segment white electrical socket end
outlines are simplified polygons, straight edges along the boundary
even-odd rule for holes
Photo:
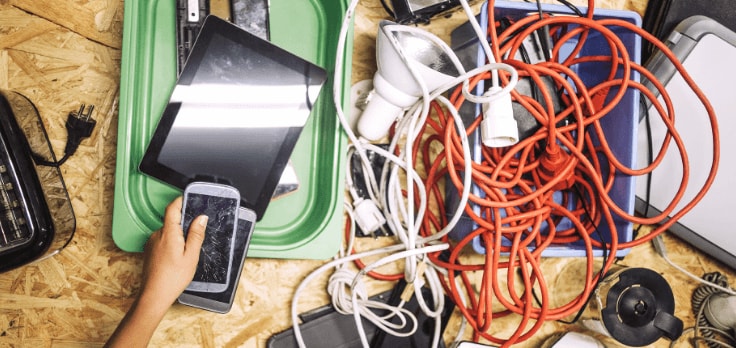
[[[383,226],[386,222],[384,217],[373,201],[365,199],[362,199],[354,202],[354,217],[356,223],[365,234],[372,234]]]
[[[516,144],[519,140],[519,136],[517,123],[513,115],[513,110],[511,96],[509,93],[502,93],[502,87],[494,86],[484,93],[484,96],[496,96],[490,101],[482,104],[483,119],[481,123],[481,137],[484,145],[490,147],[506,147]]]

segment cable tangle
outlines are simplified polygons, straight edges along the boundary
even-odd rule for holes
[[[586,17],[544,15],[543,20],[531,15],[514,22],[502,32],[496,34],[496,26],[489,26],[489,42],[503,44],[493,46],[496,59],[517,69],[519,78],[530,78],[536,86],[544,86],[546,79],[554,81],[556,95],[544,88],[536,89],[537,98],[511,91],[512,99],[523,106],[541,126],[537,131],[515,145],[505,148],[482,148],[482,160],[472,163],[473,190],[464,211],[479,227],[451,246],[448,262],[441,261],[438,255],[430,255],[434,263],[448,270],[445,286],[456,302],[467,296],[469,305],[459,307],[477,336],[498,344],[510,344],[530,338],[545,320],[559,320],[581,310],[599,278],[606,273],[615,258],[608,258],[602,270],[593,270],[594,249],[602,249],[611,255],[654,238],[694,206],[711,183],[717,166],[718,158],[716,147],[709,178],[699,194],[677,211],[689,176],[687,154],[675,128],[675,113],[665,90],[651,73],[633,61],[623,44],[610,28],[618,26],[655,43],[670,59],[708,110],[714,142],[718,142],[717,126],[709,103],[666,47],[646,32],[626,21],[616,19],[594,20],[591,1]],[[627,93],[639,93],[653,106],[669,130],[661,149],[651,164],[642,168],[626,167],[610,147],[601,122]],[[683,172],[682,185],[669,207],[658,216],[642,218],[624,211],[610,195],[617,177],[645,175],[655,170],[670,142],[675,143],[682,159]],[[539,271],[540,254],[549,246],[576,242],[584,243],[588,265],[579,296],[563,306],[551,308],[544,274]],[[436,123],[427,121],[427,127],[444,138],[430,137],[431,141],[444,144],[444,154],[423,165],[431,169],[426,181],[427,191],[442,206],[442,197],[437,187],[445,173],[453,187],[460,191],[465,187],[461,179],[465,157],[461,155],[454,126],[439,108],[435,108],[438,115]],[[536,64],[530,64],[514,59],[526,37],[546,26],[553,40],[550,59]],[[668,214],[676,217],[659,226],[650,234],[631,241],[620,241],[616,221],[624,220],[639,224],[660,224]],[[478,237],[486,252],[484,265],[460,265],[461,249]],[[494,318],[513,314],[523,317],[517,329],[510,337],[498,337],[492,333],[491,324]],[[574,72],[583,64],[595,64],[599,67],[607,66],[608,78],[594,84],[586,83]],[[580,56],[580,49],[593,35],[605,37],[610,55]],[[441,213],[423,223],[420,233],[428,237],[444,222]],[[473,291],[465,275],[468,271],[483,272],[480,291]],[[449,99],[458,110],[464,101],[464,94],[457,88]],[[575,49],[566,58],[561,55],[561,48],[572,39],[576,39]],[[470,88],[491,77],[486,73],[470,79]],[[656,91],[651,91],[636,79],[638,74],[655,85]],[[480,116],[465,129],[469,137],[475,132],[480,121]],[[540,303],[533,301],[531,291],[535,286],[541,290]],[[463,292],[451,279],[458,275],[466,282]],[[595,233],[604,224],[610,232],[600,239]],[[556,96],[564,102],[560,111],[552,110]],[[492,11],[488,11],[488,23],[500,23]],[[521,274],[522,291],[517,290],[517,274]],[[564,219],[570,228],[557,228]],[[492,305],[501,303],[503,310],[494,310]],[[507,288],[501,288],[504,275]]]
[[[361,157],[367,191],[366,197],[359,197],[348,176],[347,181],[353,205],[347,204],[346,247],[339,257],[315,271],[301,283],[291,307],[297,343],[305,346],[298,328],[297,307],[298,293],[316,274],[335,268],[337,272],[329,289],[341,311],[352,314],[361,329],[361,317],[371,317],[359,279],[367,275],[386,282],[403,278],[419,297],[422,285],[431,289],[433,307],[419,300],[423,312],[439,321],[444,292],[456,303],[475,340],[483,339],[507,347],[531,338],[546,321],[564,319],[582,312],[598,282],[613,263],[618,252],[649,241],[666,230],[700,201],[713,181],[718,166],[719,148],[718,128],[712,106],[667,46],[634,24],[620,19],[597,19],[594,15],[595,2],[589,0],[587,11],[571,11],[572,15],[558,15],[541,12],[521,18],[496,18],[493,0],[488,1],[488,28],[480,28],[466,0],[460,0],[488,62],[467,72],[447,44],[417,27],[386,25],[381,28],[388,37],[401,32],[428,40],[441,49],[455,66],[459,76],[431,91],[409,58],[401,56],[422,94],[417,103],[405,110],[392,128],[388,147],[376,146],[354,134],[342,110],[342,86],[334,85],[333,94],[338,116],[356,154]],[[690,173],[687,151],[675,127],[675,109],[661,82],[633,58],[613,29],[626,31],[654,44],[670,61],[707,110],[707,121],[712,126],[713,156],[707,179],[691,199],[683,201]],[[649,164],[637,168],[622,161],[604,128],[605,121],[624,98],[634,95],[642,98],[669,130]],[[648,217],[637,216],[623,208],[612,195],[618,179],[645,176],[654,171],[671,148],[677,151],[682,163],[681,184],[669,205],[659,215]],[[537,128],[507,147],[477,146],[473,154],[469,139],[478,139],[483,127],[483,112],[466,124],[458,111],[464,103],[481,104],[484,108],[508,96],[525,110]],[[548,287],[548,275],[541,272],[541,259],[546,249],[572,243],[582,247],[586,264],[578,295],[563,304],[553,305]],[[388,247],[356,253],[353,247],[355,214],[353,210],[361,202],[370,202],[371,217],[382,223],[376,214],[381,214],[398,243]],[[658,224],[651,233],[628,240],[619,240],[621,225],[630,228],[631,224]],[[545,59],[532,63],[523,44],[532,36],[542,37]],[[514,317],[519,325],[508,335],[494,331],[493,321],[503,317]],[[475,239],[485,251],[480,263],[469,263],[463,254]],[[340,73],[348,29],[344,24],[340,34],[335,74]],[[577,70],[592,65],[603,72],[603,78],[595,82],[578,75]],[[461,238],[449,238],[461,219],[470,220],[475,227]],[[583,48],[591,39],[602,40],[606,54],[583,54]],[[379,176],[374,174],[366,151],[386,158]],[[381,274],[375,268],[393,262],[399,262],[404,274]],[[520,80],[531,85],[531,93],[521,93],[515,89]],[[345,274],[344,263],[355,262],[360,272]],[[405,324],[415,323],[410,313],[395,311]],[[343,23],[350,23],[357,2],[351,3]],[[365,256],[385,255],[369,265],[359,261]],[[446,203],[448,191],[456,195],[455,205]],[[403,54],[396,39],[388,41],[399,54]],[[600,268],[594,265],[596,256],[604,256]],[[440,337],[437,324],[432,341],[437,343]],[[361,340],[366,347],[369,342],[362,332]],[[640,80],[646,80],[652,87],[648,89]]]

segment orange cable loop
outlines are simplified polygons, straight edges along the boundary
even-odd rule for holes
[[[611,56],[568,58],[563,63],[547,62],[533,66],[510,60],[503,61],[519,69],[519,75],[529,77],[539,85],[541,76],[551,76],[559,88],[563,87],[569,103],[566,109],[556,115],[550,110],[551,100],[547,90],[541,90],[547,110],[534,100],[514,93],[514,99],[526,108],[542,125],[538,133],[508,149],[483,149],[483,162],[473,165],[474,184],[486,198],[471,194],[470,202],[486,207],[487,213],[478,215],[468,206],[465,210],[480,227],[463,238],[452,248],[447,266],[451,277],[456,272],[463,272],[463,267],[458,266],[460,250],[478,236],[487,248],[480,292],[480,301],[475,301],[471,288],[465,293],[470,299],[470,308],[461,310],[476,331],[475,337],[506,345],[521,341],[531,336],[545,320],[558,320],[575,313],[584,305],[601,273],[593,271],[593,246],[603,247],[602,243],[590,237],[597,224],[605,222],[612,234],[605,246],[613,256],[617,250],[645,242],[663,231],[663,226],[649,235],[630,242],[619,243],[613,214],[636,223],[657,223],[674,211],[674,207],[682,197],[689,173],[687,155],[674,126],[674,111],[670,100],[661,84],[641,66],[630,61],[623,44],[606,26],[619,25],[649,40],[653,38],[627,22],[616,20],[593,21],[570,17],[549,17],[542,20],[525,20],[514,29],[527,25],[526,34],[544,25],[578,24],[582,26],[559,37],[562,42],[578,35],[581,39],[593,29],[605,35],[611,51]],[[619,161],[608,146],[600,121],[623,97],[628,90],[640,92],[650,101],[669,130],[662,148],[651,165],[641,169],[628,168]],[[666,212],[654,218],[640,218],[624,213],[608,195],[616,175],[644,175],[654,170],[663,157],[670,141],[676,142],[683,164],[683,180],[681,189]],[[540,250],[553,243],[569,243],[583,240],[587,256],[585,282],[580,295],[559,308],[549,308],[548,295],[543,275],[537,266]],[[537,173],[538,161],[545,165],[544,156],[538,157],[538,143],[546,138],[548,144],[546,154],[566,157],[558,163],[569,163],[572,181],[565,188],[575,185],[582,187],[583,200],[577,199],[574,210],[567,209],[567,197],[561,205],[554,202],[551,195],[544,194],[555,188],[548,187],[534,174],[531,181],[522,174]],[[460,191],[463,185],[459,173],[464,164],[454,126],[448,123],[445,132],[445,156],[450,182]],[[584,86],[571,71],[570,66],[588,62],[608,62],[610,66],[609,79],[595,86]],[[522,317],[516,332],[505,340],[488,334],[494,314],[508,315],[509,311]],[[717,129],[712,108],[685,72],[684,77],[704,104],[713,127],[714,144],[718,143]],[[663,98],[664,107],[641,83],[630,80],[632,70],[650,80]],[[710,185],[717,165],[717,145],[714,145],[714,164],[709,178],[698,195],[673,217],[679,217],[692,207]],[[523,37],[519,34],[501,49],[494,45],[496,55],[507,54],[512,57]],[[511,268],[521,269],[524,294],[516,294]],[[542,294],[541,307],[534,307],[528,291],[536,284]],[[549,221],[549,238],[540,239],[539,224],[532,224],[532,219]],[[529,239],[539,242],[532,254],[522,242],[522,232],[530,228]],[[554,222],[564,217],[575,226],[565,231],[556,231]],[[502,291],[497,275],[502,267],[507,267],[507,291]],[[576,123],[557,129],[556,124],[568,115],[574,115]],[[460,290],[449,280],[451,296],[459,304]],[[507,309],[495,314],[491,308],[494,298]],[[464,100],[457,91],[452,95],[456,108]],[[505,265],[499,260],[502,249],[507,251],[509,260]],[[502,241],[511,231],[510,248],[502,246]],[[605,273],[615,258],[609,257],[601,272]],[[563,173],[555,172],[546,181],[554,180]],[[594,134],[599,144],[595,145],[587,132]],[[535,325],[526,329],[529,319],[536,319]],[[682,66],[667,53],[680,72]],[[476,121],[467,128],[472,133],[477,126]],[[559,42],[554,47],[555,58],[561,46]],[[575,82],[575,90],[568,84],[567,78]],[[542,206],[552,208],[545,213],[540,210]],[[493,42],[495,28],[489,28]],[[521,264],[532,267],[532,274]],[[512,297],[507,300],[503,294],[508,294]],[[583,46],[579,41],[576,50]]]
[[[547,320],[560,320],[575,314],[585,306],[599,279],[612,265],[617,251],[647,242],[671,226],[700,200],[712,183],[717,169],[720,145],[714,111],[707,99],[666,45],[634,24],[618,19],[593,19],[594,0],[588,0],[588,12],[584,18],[569,16],[531,16],[517,20],[499,34],[494,24],[486,28],[495,58],[517,69],[520,78],[528,78],[538,85],[544,85],[543,78],[550,78],[563,101],[559,111],[554,110],[553,95],[545,88],[538,89],[540,100],[512,91],[512,100],[523,106],[541,127],[532,135],[507,148],[488,148],[481,146],[480,161],[471,163],[472,189],[464,212],[477,228],[453,242],[446,235],[442,240],[452,243],[449,250],[428,255],[433,264],[447,270],[447,277],[442,279],[442,286],[473,329],[474,340],[482,338],[505,347],[529,339]],[[621,39],[612,31],[612,27],[624,29],[654,44],[672,63],[705,107],[713,132],[713,163],[706,181],[693,198],[676,211],[683,198],[690,173],[687,153],[675,126],[675,109],[663,85],[643,66],[632,61]],[[420,235],[428,237],[449,223],[443,195],[450,189],[462,193],[465,162],[461,143],[454,121],[436,101],[430,103],[432,112],[414,145],[413,160],[417,167],[424,167],[426,202],[439,209],[426,208],[424,220],[418,223]],[[629,168],[618,159],[611,149],[600,122],[624,97],[626,93],[639,93],[649,101],[668,131],[653,162],[642,168]],[[661,214],[648,218],[627,214],[610,196],[615,177],[648,175],[662,162],[670,143],[674,143],[682,161],[683,173],[681,184],[671,202]],[[581,241],[585,251],[586,265],[584,279],[577,296],[556,308],[552,306],[547,280],[540,267],[541,254],[547,247]],[[545,25],[555,37],[550,60],[532,65],[506,57],[514,57],[524,38]],[[630,241],[619,241],[616,219],[639,224],[661,224],[649,234]],[[586,85],[575,73],[575,65],[601,63],[607,70],[607,78],[595,85]],[[603,37],[610,55],[577,56],[593,31]],[[511,315],[520,316],[519,325],[509,337],[499,337],[491,332],[494,319]],[[461,251],[476,239],[486,248],[482,263],[470,265]],[[594,269],[594,248],[604,248],[609,256],[600,270]],[[492,78],[489,71],[470,78],[467,87],[471,92],[480,82]],[[458,109],[465,99],[459,87],[450,92],[449,101]],[[560,61],[561,46],[577,39],[571,55]],[[478,115],[464,130],[469,137],[476,133],[482,116]],[[610,232],[605,241],[594,238],[598,226],[607,226]],[[659,96],[631,77],[636,74],[649,81]],[[480,288],[474,289],[468,272],[480,272]],[[404,274],[388,275],[369,272],[374,278],[389,280],[399,279]],[[501,83],[508,84],[509,73],[498,71]],[[494,11],[488,10],[488,23],[497,23]],[[533,298],[532,289],[539,289],[539,304]],[[569,221],[570,227],[558,228],[560,221]],[[562,192],[560,202],[556,201],[555,192]],[[488,0],[488,8],[493,9],[494,0]],[[569,125],[560,124],[565,119],[573,120]],[[517,282],[524,288],[520,293],[516,288]],[[461,285],[454,280],[459,275]]]

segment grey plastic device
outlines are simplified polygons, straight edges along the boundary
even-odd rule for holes
[[[736,108],[736,98],[732,86],[736,78],[736,66],[732,63],[736,54],[736,34],[712,19],[702,16],[693,16],[680,23],[665,41],[709,100],[716,113],[720,136],[720,162],[716,178],[707,194],[696,206],[668,230],[674,234],[716,259],[736,270],[736,239],[734,233],[733,194],[736,194],[736,186],[732,181],[736,174],[736,159],[730,151],[736,147],[736,117],[732,114]],[[690,201],[704,182],[711,167],[713,148],[710,124],[704,107],[676,71],[673,65],[661,52],[656,52],[645,66],[663,83],[674,104],[675,110],[675,128],[683,139],[690,163],[690,178],[682,202]],[[654,216],[666,208],[678,188],[682,170],[677,151],[670,145],[662,165],[653,172],[647,216]],[[648,163],[648,145],[645,114],[640,121],[638,148],[639,168]],[[645,109],[651,113],[654,156],[656,156],[664,133],[663,123],[649,104]],[[646,208],[646,177],[637,178],[637,189],[636,210],[644,214]],[[651,88],[651,82],[644,81],[645,85]],[[679,211],[683,202],[674,208]]]

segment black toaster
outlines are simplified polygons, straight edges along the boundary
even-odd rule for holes
[[[0,273],[52,255],[59,252],[71,241],[76,227],[74,215],[68,193],[58,166],[38,165],[39,159],[54,163],[55,157],[39,114],[32,102],[21,94],[10,91],[0,91]]]

